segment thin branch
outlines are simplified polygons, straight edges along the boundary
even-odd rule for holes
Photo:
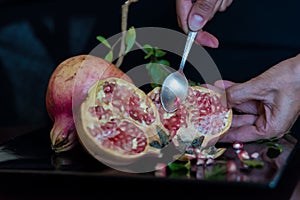
[[[122,12],[121,25],[122,37],[121,41],[119,54],[118,59],[116,64],[117,68],[118,66],[119,68],[122,63],[124,58],[126,46],[125,41],[127,30],[128,12],[130,4],[133,3],[137,2],[139,0],[127,0],[122,6]]]

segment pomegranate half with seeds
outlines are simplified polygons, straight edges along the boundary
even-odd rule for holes
[[[108,78],[99,81],[89,89],[87,97],[81,105],[77,113],[76,126],[79,138],[86,150],[96,159],[106,164],[116,166],[121,166],[128,165],[139,159],[146,157],[159,157],[162,145],[160,137],[162,133],[162,128],[157,109],[149,97],[140,89],[133,84],[118,78]]]
[[[191,86],[188,90],[188,95],[184,102],[180,103],[178,108],[175,112],[169,113],[164,110],[160,101],[160,92],[161,88],[159,87],[154,88],[148,95],[154,103],[158,111],[162,123],[164,127],[172,137],[173,142],[177,148],[184,152],[188,153],[195,152],[195,149],[199,151],[206,152],[201,150],[214,146],[218,141],[220,136],[226,132],[230,128],[232,117],[232,110],[222,105],[220,99],[220,94],[206,88],[198,86]]]

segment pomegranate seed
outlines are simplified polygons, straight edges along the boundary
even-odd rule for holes
[[[259,153],[257,152],[255,152],[251,154],[251,158],[256,159],[259,157]]]
[[[238,155],[242,150],[239,149],[235,151]]]
[[[243,150],[241,150],[238,154],[239,159],[242,160],[249,160],[250,158],[250,157],[247,151]]]
[[[111,83],[105,82],[104,87],[104,89],[103,89],[105,93],[112,93],[113,91],[113,84]]]
[[[247,181],[248,180],[248,176],[241,174],[242,175],[238,175],[236,178],[236,181],[240,182]]]
[[[227,162],[227,169],[228,173],[236,173],[237,171],[237,166],[235,162],[236,161],[231,160]]]
[[[178,107],[181,103],[181,102],[180,98],[176,97],[174,101],[174,105],[176,105]]]
[[[167,165],[164,163],[157,163],[155,167],[155,170],[164,170],[165,169]]]
[[[166,165],[167,164],[161,163],[157,163],[155,167],[155,176],[160,177],[165,177],[167,176]]]
[[[233,143],[233,148],[236,149],[242,149],[243,147],[243,143],[239,141],[237,141]]]

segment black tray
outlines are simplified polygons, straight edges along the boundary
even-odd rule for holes
[[[219,173],[213,170],[217,165],[217,163],[226,160],[235,160],[237,164],[239,161],[235,151],[230,144],[222,144],[216,147],[226,148],[225,153],[220,157],[216,159],[214,164],[209,166],[197,165],[192,161],[190,170],[182,169],[184,170],[173,171],[168,168],[164,171],[157,171],[146,173],[128,173],[119,171],[111,168],[103,164],[92,157],[84,150],[80,144],[75,148],[68,152],[58,154],[54,153],[50,146],[49,132],[51,128],[45,127],[14,138],[0,145],[0,180],[4,183],[2,187],[2,193],[13,194],[18,190],[18,194],[24,194],[39,195],[44,194],[57,196],[58,192],[60,197],[66,197],[79,198],[80,196],[93,195],[98,193],[105,194],[110,190],[123,191],[168,192],[168,194],[173,194],[182,193],[186,195],[197,193],[207,194],[213,197],[217,196],[235,198],[257,198],[265,196],[269,198],[273,196],[276,200],[281,195],[281,199],[288,198],[291,194],[299,176],[297,169],[299,162],[296,158],[299,154],[297,146],[297,141],[292,135],[288,134],[275,143],[283,147],[282,153],[275,158],[266,157],[269,147],[265,142],[261,143],[255,142],[245,144],[244,148],[250,153],[255,152],[259,152],[263,158],[264,166],[260,168],[243,168],[233,175],[228,173]]]

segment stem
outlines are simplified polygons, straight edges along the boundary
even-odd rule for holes
[[[121,44],[118,59],[116,65],[118,68],[122,64],[125,53],[126,46],[125,41],[126,34],[127,32],[127,28],[128,12],[130,4],[139,1],[137,0],[127,0],[122,6],[122,12],[121,25],[121,29],[122,33]]]

